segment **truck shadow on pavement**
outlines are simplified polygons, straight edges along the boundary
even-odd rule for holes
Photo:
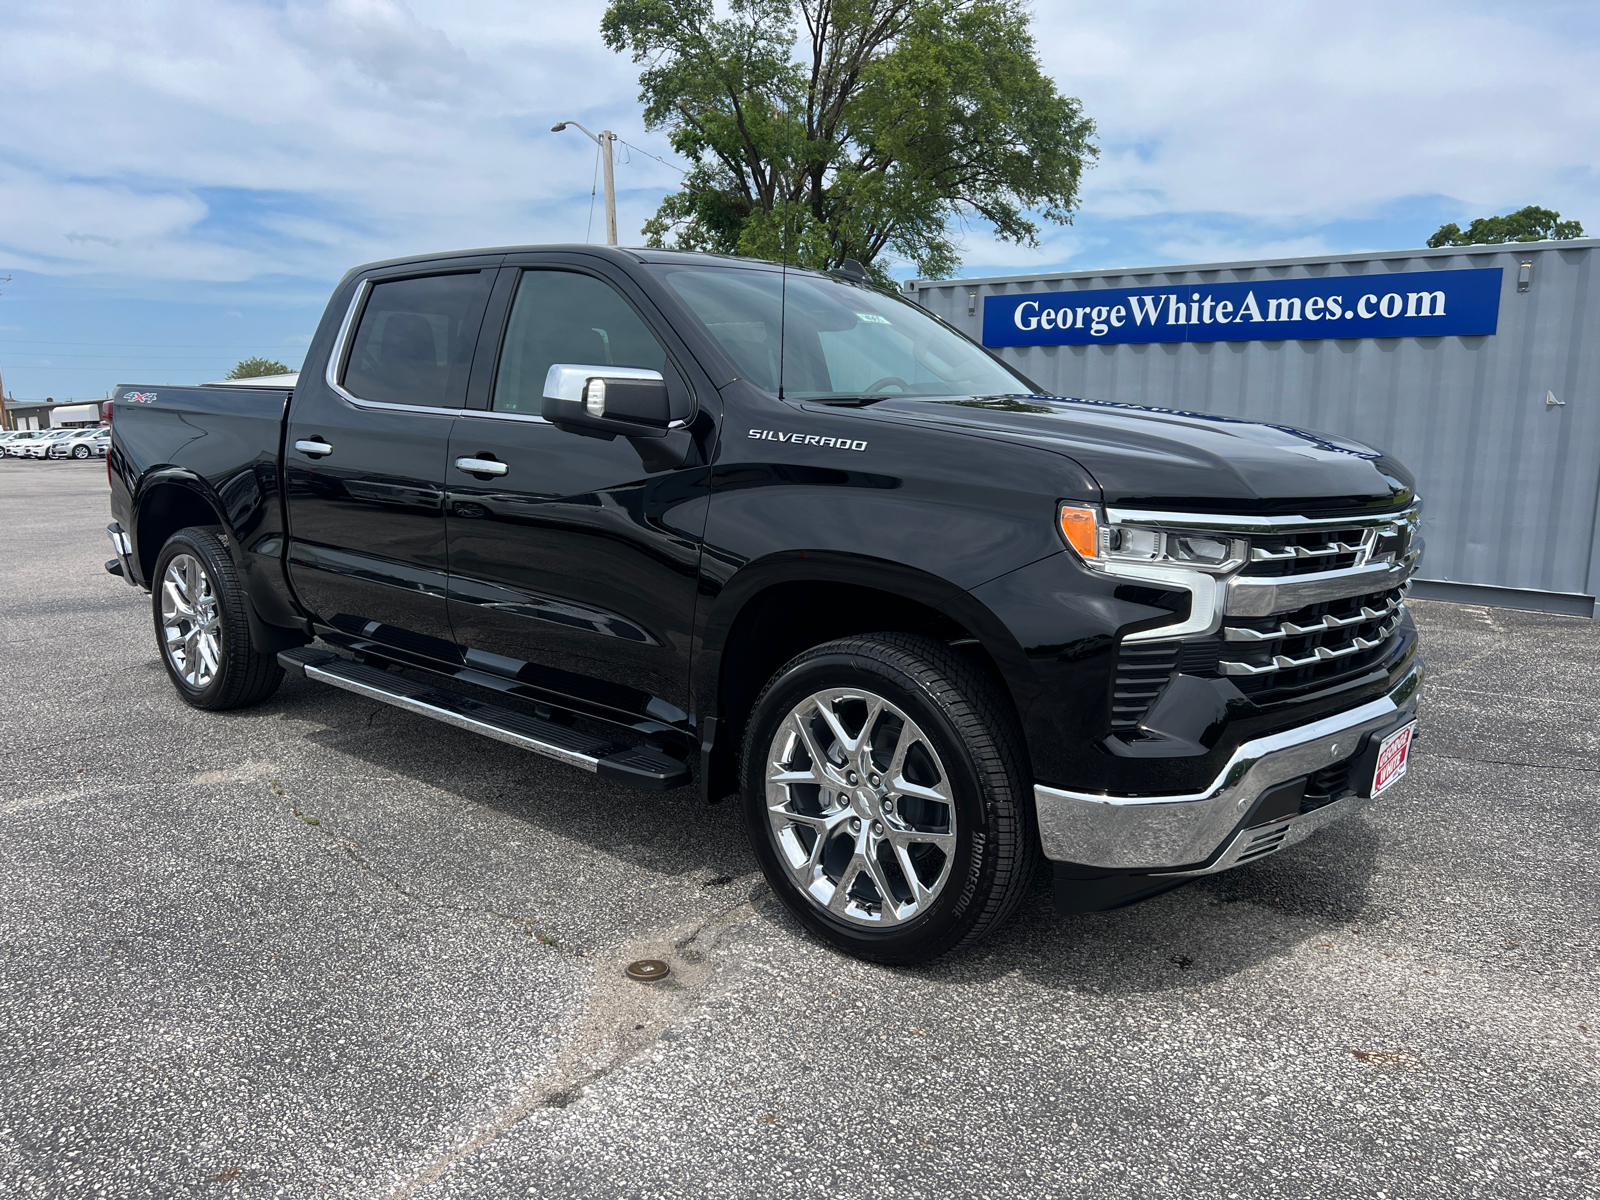
[[[1185,886],[1122,910],[1079,916],[1059,916],[1053,911],[1048,866],[1043,867],[1013,920],[984,943],[919,968],[893,968],[935,983],[976,984],[1018,974],[1039,987],[1128,996],[1197,988],[1281,957],[1308,941],[1322,942],[1382,915],[1370,897],[1382,837],[1367,815],[1358,814],[1277,855]],[[636,869],[695,886],[731,883],[758,871],[736,802],[705,805],[695,786],[657,795],[628,789],[526,753],[292,678],[274,700],[258,711],[325,725],[301,736],[324,749],[366,762],[379,776],[399,776],[575,842]],[[769,893],[755,902],[761,919],[795,940],[811,937]],[[427,843],[394,847],[404,857],[427,855]],[[618,930],[619,936],[648,936],[653,930]],[[814,949],[833,956],[836,952],[816,942]]]
[[[1355,815],[1270,858],[1193,881],[1170,892],[1118,910],[1077,916],[1059,916],[1054,912],[1047,867],[1013,921],[985,946],[926,968],[953,981],[985,979],[1013,972],[1040,986],[1122,997],[1197,988],[1284,957],[1307,943],[1319,944],[1385,916],[1384,907],[1371,897],[1382,838],[1364,815]]]

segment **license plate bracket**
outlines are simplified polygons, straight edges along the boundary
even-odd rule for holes
[[[1368,796],[1376,797],[1400,780],[1407,772],[1417,723],[1415,719],[1390,732],[1376,743],[1373,770],[1368,790]]]

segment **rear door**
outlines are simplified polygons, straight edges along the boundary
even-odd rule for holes
[[[669,386],[714,405],[714,391],[648,300],[624,274],[604,262],[556,255],[516,257],[524,264],[501,272],[515,285],[497,356],[493,331],[486,327],[481,356],[496,364],[491,389],[453,427],[448,476],[452,625],[470,663],[615,714],[682,725],[687,720],[690,641],[707,498],[705,457],[714,423],[708,411],[663,438],[596,437],[561,431],[540,416],[545,378],[553,363],[646,368],[663,372]],[[493,461],[496,475],[474,472],[471,465]]]
[[[290,527],[289,576],[300,601],[323,623],[345,633],[398,645],[446,659],[457,657],[446,606],[445,470],[450,428],[464,402],[474,349],[499,259],[455,261],[434,270],[408,269],[373,274],[359,282],[326,373],[302,376],[292,396],[284,455]]]

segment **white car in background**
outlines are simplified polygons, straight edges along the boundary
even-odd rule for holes
[[[95,427],[74,429],[69,434],[55,440],[48,445],[46,452],[48,458],[70,458],[85,460],[106,452],[100,444],[101,434],[109,432]]]
[[[23,430],[15,433],[5,444],[5,454],[14,457],[28,457],[30,448],[35,444],[49,437],[51,433],[56,432],[51,430]]]
[[[27,444],[50,431],[42,430],[19,430],[9,431],[4,435],[4,440],[0,442],[0,452],[13,457],[21,457]]]
[[[78,432],[77,430],[64,428],[45,431],[43,435],[28,442],[24,447],[22,456],[37,459],[46,459],[50,449],[54,443]]]

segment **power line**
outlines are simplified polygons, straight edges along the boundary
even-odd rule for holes
[[[209,362],[234,358],[234,353],[197,356],[173,356],[129,354],[125,355],[59,354],[48,354],[44,352],[23,352],[23,356],[40,357],[55,361],[100,359],[114,362]],[[14,365],[19,365],[17,357],[8,357],[7,361]]]
[[[688,170],[667,161],[659,156],[625,141],[619,137],[618,141],[665,166],[678,170],[681,174],[688,175]]]
[[[206,350],[216,350],[261,349],[263,342],[232,344],[132,342],[84,341],[72,341],[38,338],[25,339],[0,339],[0,345],[62,345],[95,346],[110,348],[123,347],[140,347],[158,349],[196,348]]]
[[[599,168],[601,148],[597,140],[596,145],[596,152],[591,191],[591,205],[586,226],[585,244],[588,244],[591,235]]]
[[[28,371],[47,372],[53,374],[76,373],[93,373],[106,377],[126,376],[131,371],[142,370],[142,368],[132,367],[125,370],[110,366],[104,367],[62,367],[44,366],[22,367],[13,366],[6,369],[13,371]]]
[[[233,358],[238,349],[223,355],[220,349],[218,354],[59,354],[53,350],[13,350],[5,362],[15,362],[20,358],[50,358],[54,360],[74,360],[78,358],[109,358],[112,362],[171,363],[210,363],[222,358]]]

